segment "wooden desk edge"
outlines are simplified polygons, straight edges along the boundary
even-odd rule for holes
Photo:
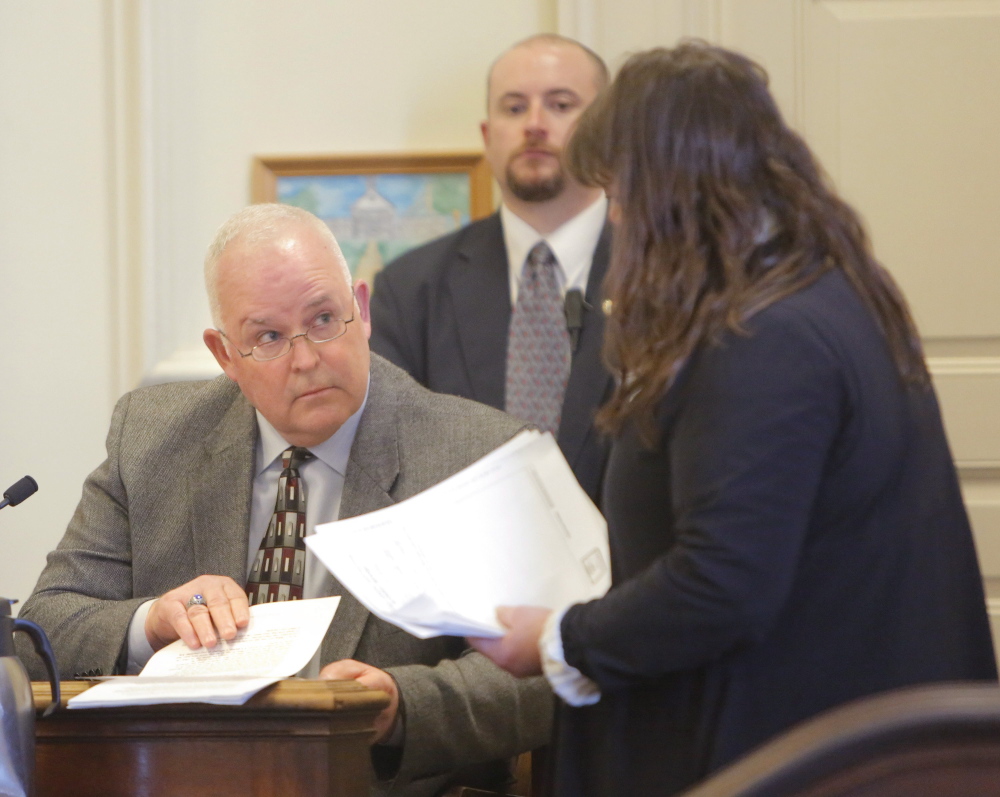
[[[275,683],[250,698],[244,705],[253,709],[323,711],[330,712],[359,711],[378,713],[390,703],[390,697],[382,691],[370,689],[354,681],[343,681],[290,678]],[[62,681],[61,686],[61,706],[65,709],[69,699],[85,691],[97,683],[90,681]],[[51,691],[48,682],[31,682],[36,712],[44,710],[51,701]],[[118,707],[114,710],[176,710],[179,706],[196,707],[200,709],[227,709],[232,707],[197,703],[182,704],[167,704],[148,706]]]

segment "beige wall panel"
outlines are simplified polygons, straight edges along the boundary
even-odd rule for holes
[[[991,599],[990,612],[995,629],[1000,629],[1000,411],[1000,361],[971,358],[931,359],[931,366],[953,454],[958,465],[963,492],[975,536],[987,592]]]
[[[1000,529],[1000,468],[987,471],[974,471],[962,470],[963,492],[971,521],[975,529]],[[976,532],[976,542],[980,563],[988,580],[993,579],[1000,581],[1000,535]]]
[[[804,51],[804,130],[843,194],[861,211],[869,225],[878,255],[898,279],[911,303],[924,337],[995,337],[1000,329],[1000,267],[1000,225],[996,222],[1000,201],[1000,81],[983,78],[1000,74],[1000,2],[855,0],[806,3]]]
[[[587,31],[585,24],[573,29],[560,24],[560,32],[570,36],[577,36],[590,45],[606,59],[610,68],[615,71],[630,53],[658,46],[671,46],[683,35],[690,35],[685,26],[685,3],[681,0],[629,0],[620,3],[597,0],[593,2],[579,2],[574,5],[578,7],[577,13],[570,15],[571,21],[593,19],[592,31]],[[586,33],[591,33],[593,38],[586,41]]]
[[[989,612],[994,633],[995,646],[1000,637],[1000,469],[969,470],[963,468],[960,472],[964,497],[973,529],[981,569],[983,573]]]
[[[560,2],[560,32],[577,37],[594,47],[615,70],[632,53],[657,46],[671,47],[684,37],[701,38],[740,50],[757,60],[768,70],[773,91],[788,118],[794,122],[798,119],[796,67],[799,56],[797,47],[801,17],[799,0],[577,0]]]
[[[760,63],[768,72],[771,90],[789,123],[800,130],[801,99],[798,95],[798,71],[801,17],[799,0],[727,0],[720,4],[718,43],[744,53]]]
[[[1000,73],[1000,3],[995,0],[660,0],[590,0],[575,4],[596,20],[594,45],[612,64],[619,65],[625,53],[658,45],[669,46],[682,36],[701,36],[747,53],[768,68],[774,93],[790,122],[802,131],[843,194],[859,209],[870,227],[877,253],[902,283],[932,353],[956,353],[952,340],[963,339],[957,351],[1000,356],[1000,224],[994,223],[1000,209],[1000,81],[986,78]]]
[[[947,432],[953,455],[959,468],[978,469],[1000,468],[1000,360],[970,357],[966,358],[930,358],[929,363],[940,402]]]

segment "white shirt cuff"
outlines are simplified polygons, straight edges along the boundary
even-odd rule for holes
[[[154,652],[145,634],[145,621],[152,605],[156,599],[152,599],[140,605],[134,613],[129,625],[128,638],[128,657],[126,675],[136,675],[141,671],[152,656]]]
[[[600,700],[601,694],[599,686],[577,669],[567,664],[565,660],[560,629],[562,619],[569,607],[559,612],[553,612],[546,622],[539,640],[539,646],[543,671],[554,692],[569,705],[576,706],[592,705]]]

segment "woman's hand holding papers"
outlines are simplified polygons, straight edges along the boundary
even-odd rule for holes
[[[383,743],[390,739],[396,724],[399,704],[399,694],[397,684],[389,673],[356,660],[346,659],[331,663],[322,668],[319,674],[320,678],[334,680],[355,680],[365,686],[385,692],[390,698],[390,705],[375,718],[374,727],[377,733],[375,743]]]
[[[542,674],[541,657],[539,646],[539,640],[545,624],[551,613],[550,609],[537,607],[520,606],[497,608],[497,617],[500,623],[509,630],[502,638],[468,638],[469,644],[503,669],[518,677],[537,675]]]

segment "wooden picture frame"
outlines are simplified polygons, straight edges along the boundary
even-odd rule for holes
[[[312,211],[331,227],[356,278],[365,279],[369,284],[380,267],[411,248],[464,226],[470,221],[487,216],[493,211],[492,175],[482,153],[474,152],[442,153],[254,156],[251,171],[251,202],[285,202]]]

